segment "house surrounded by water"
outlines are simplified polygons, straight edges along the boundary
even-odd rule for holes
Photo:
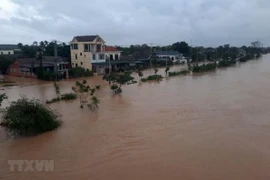
[[[77,67],[81,67],[86,69],[91,70],[95,67],[103,65],[109,60],[119,60],[121,55],[121,52],[114,47],[105,45],[106,42],[98,35],[88,35],[84,36],[75,36],[70,43],[71,53],[71,65],[73,68]]]

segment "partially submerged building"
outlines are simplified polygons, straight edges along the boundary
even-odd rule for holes
[[[8,74],[12,76],[26,77],[37,78],[37,74],[38,70],[41,66],[41,61],[36,59],[37,58],[20,58],[22,59],[17,59],[14,63],[10,65],[7,71]],[[50,56],[44,56],[42,60],[42,66],[44,71],[58,74],[64,76],[67,72],[69,68],[69,62],[65,59],[58,57],[57,58]]]

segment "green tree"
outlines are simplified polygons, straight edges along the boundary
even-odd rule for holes
[[[172,44],[172,49],[179,52],[180,53],[181,53],[185,56],[187,56],[189,53],[189,47],[188,43],[187,43],[184,41],[180,42],[179,42]]]
[[[86,106],[88,106],[90,110],[94,111],[96,109],[100,107],[98,106],[100,102],[100,101],[96,96],[92,96],[91,99],[91,103]]]
[[[33,46],[38,46],[38,42],[36,41],[34,41],[33,44]]]
[[[3,72],[1,73],[6,74],[7,70],[8,70],[9,66],[10,65],[14,62],[10,57],[4,56],[0,56],[0,73]]]
[[[6,94],[0,94],[0,108],[2,104],[2,103],[6,98],[7,100],[7,98]]]
[[[18,46],[20,49],[24,46],[23,45],[22,43],[18,43],[17,47]]]
[[[165,71],[166,75],[168,75],[166,74],[170,71],[170,67],[166,67]]]
[[[156,67],[154,70],[155,75],[156,73],[157,75],[158,70]]]
[[[116,93],[118,94],[122,93],[122,88],[120,88],[124,85],[128,85],[134,83],[134,77],[132,77],[130,72],[126,72],[123,74],[117,74],[111,73],[113,74],[107,74],[103,76],[103,80],[110,81],[112,84],[110,88]]]
[[[89,107],[90,110],[96,110],[94,109],[98,108],[98,104],[100,103],[100,100],[95,96],[94,95],[96,89],[94,88],[90,88],[90,86],[88,85],[86,80],[84,80],[81,82],[77,81],[75,85],[75,86],[72,87],[72,90],[79,95],[80,99],[80,107],[83,108],[86,104],[88,108]],[[91,103],[88,103],[89,99],[90,98]]]

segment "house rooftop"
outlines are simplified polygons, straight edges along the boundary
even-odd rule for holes
[[[99,35],[86,35],[82,36],[75,36],[75,39],[79,42],[91,42],[95,40],[98,36]]]
[[[180,53],[176,51],[156,51],[156,53],[155,51],[156,55],[180,55]]]
[[[0,50],[19,50],[20,49],[17,45],[9,44],[0,44]]]
[[[59,57],[55,58],[54,56],[44,56],[43,59],[43,64],[45,63],[50,64],[54,64],[55,62],[59,63],[63,63],[61,62],[66,63],[67,61],[67,59],[61,58]],[[38,64],[41,62],[35,58],[21,58],[19,59],[18,60],[22,66],[23,65],[26,64],[30,64],[35,63],[33,64]]]
[[[105,51],[110,52],[119,51],[116,47],[112,46],[105,46]]]

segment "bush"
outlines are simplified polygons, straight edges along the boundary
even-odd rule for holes
[[[254,56],[250,54],[249,54],[245,56],[244,56],[239,59],[240,62],[245,62],[249,60],[254,59]]]
[[[263,55],[259,54],[255,54],[257,55],[254,57],[259,58]]]
[[[39,67],[38,69],[37,67],[37,78],[41,80],[52,81],[56,79],[57,78],[57,74],[56,74],[52,72],[48,72],[43,70]]]
[[[218,67],[225,67],[230,66],[236,64],[236,61],[234,60],[221,60],[220,62],[219,60]]]
[[[158,75],[154,74],[156,75],[151,75],[146,78],[142,78],[141,80],[142,82],[151,81],[160,81],[164,78],[160,75]]]
[[[88,70],[87,68],[87,70],[81,67],[77,67],[75,68],[71,68],[69,71],[69,76],[72,77],[76,78],[79,77],[84,77],[93,76],[94,74],[93,72]]]
[[[208,71],[215,70],[217,67],[216,63],[210,63],[201,65],[196,64],[192,66],[192,72],[203,72]]]
[[[39,134],[44,132],[53,130],[59,127],[62,123],[59,115],[48,107],[42,104],[37,99],[30,100],[24,97],[23,97],[17,101],[11,103],[10,107],[3,110],[2,115],[3,120],[2,124],[7,132],[11,135],[16,136],[27,136]]]
[[[73,93],[66,93],[62,95],[61,96],[61,100],[72,100],[77,98],[77,94]]]
[[[46,104],[49,104],[60,101],[62,100],[59,98],[53,98],[52,100],[48,100],[47,99]]]
[[[98,91],[101,87],[101,85],[96,85],[95,87]]]
[[[169,72],[169,76],[173,76],[184,75],[188,74],[190,72],[187,70],[183,70],[181,71]]]

